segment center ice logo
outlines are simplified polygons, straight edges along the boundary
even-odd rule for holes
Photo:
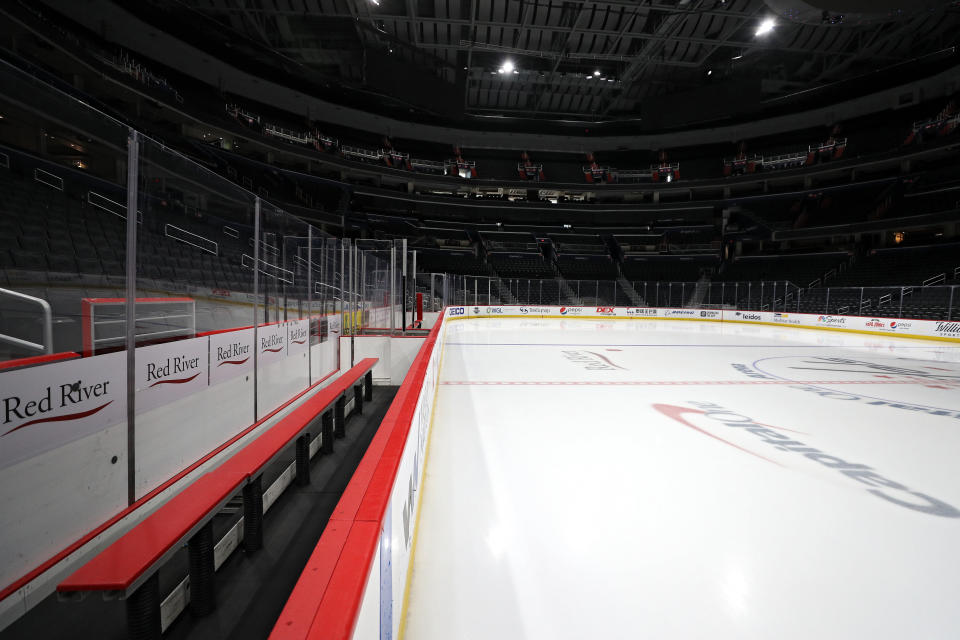
[[[798,434],[802,432],[757,422],[753,419],[709,402],[690,402],[695,408],[665,404],[652,404],[654,409],[665,416],[687,427],[749,455],[778,466],[785,466],[768,455],[789,461],[796,455],[824,466],[866,486],[868,493],[894,504],[914,511],[942,517],[960,518],[960,512],[955,507],[928,495],[911,490],[907,486],[884,477],[867,465],[849,462],[796,440],[794,436],[783,433]],[[766,445],[758,451],[749,446],[751,441]],[[793,454],[786,458],[774,451]]]

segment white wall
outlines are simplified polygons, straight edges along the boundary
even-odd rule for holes
[[[354,362],[358,362],[364,358],[374,357],[379,359],[373,370],[374,384],[397,386],[401,384],[425,338],[421,337],[357,336],[353,338]],[[351,367],[351,337],[341,337],[340,342],[340,368],[343,372]]]
[[[0,588],[7,586],[127,508],[127,449],[125,353],[112,353],[0,373],[0,407],[20,407],[0,424],[0,563]],[[136,359],[135,489],[138,499],[182,471],[318,380],[335,371],[338,341],[334,338],[311,346],[302,344],[260,368],[262,404],[254,414],[252,358],[227,375],[232,366],[218,367],[215,343],[233,340],[253,349],[253,330],[242,330],[139,348]],[[52,592],[54,586],[76,562],[76,557],[0,602],[0,629],[25,610],[27,605]],[[178,357],[197,367],[177,373],[172,365],[168,375],[157,373]],[[282,325],[295,343],[306,322],[296,321]],[[145,516],[150,508],[140,508],[126,521],[131,525]],[[76,403],[64,402],[61,393],[78,398]],[[153,375],[147,379],[146,365],[154,364]],[[116,538],[120,532],[115,529],[103,540]],[[78,396],[68,388],[79,381]],[[176,384],[158,384],[163,378]],[[33,421],[52,417],[60,420]]]

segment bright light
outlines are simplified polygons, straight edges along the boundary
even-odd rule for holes
[[[513,62],[509,60],[506,60],[503,65],[502,68],[505,73],[509,73],[513,72],[515,67],[514,66]]]
[[[738,60],[743,58],[743,55],[741,54],[736,56],[732,58],[730,59],[732,60]]]
[[[707,76],[711,76],[713,72],[712,69],[709,69],[707,72]]]
[[[760,25],[754,34],[759,37],[771,32],[776,25],[776,21],[772,18],[766,18]]]
[[[504,68],[502,67],[500,67],[497,72],[497,73],[502,74],[504,73]]]
[[[595,77],[592,75],[588,75],[587,74],[586,79],[592,79]]]
[[[673,181],[673,178],[672,174],[667,174],[666,177],[666,182],[670,183],[671,182]]]
[[[594,76],[600,76],[601,74],[602,73],[598,70],[595,70],[593,73]]]

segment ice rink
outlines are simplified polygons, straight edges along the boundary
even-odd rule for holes
[[[821,331],[707,322],[480,319],[452,322],[446,327],[439,391],[429,445],[403,638],[410,640],[530,638],[957,638],[960,626],[960,344]]]

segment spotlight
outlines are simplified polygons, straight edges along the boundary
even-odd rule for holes
[[[760,25],[757,29],[755,33],[757,37],[765,35],[771,32],[776,25],[776,21],[772,18],[766,18]]]
[[[600,76],[601,74],[602,73],[598,70],[595,70],[593,73],[594,76]]]
[[[707,76],[711,76],[713,72],[712,69],[708,69],[707,74]]]
[[[503,63],[502,70],[506,73],[511,73],[514,69],[515,68],[513,63],[511,60],[507,60]]]

